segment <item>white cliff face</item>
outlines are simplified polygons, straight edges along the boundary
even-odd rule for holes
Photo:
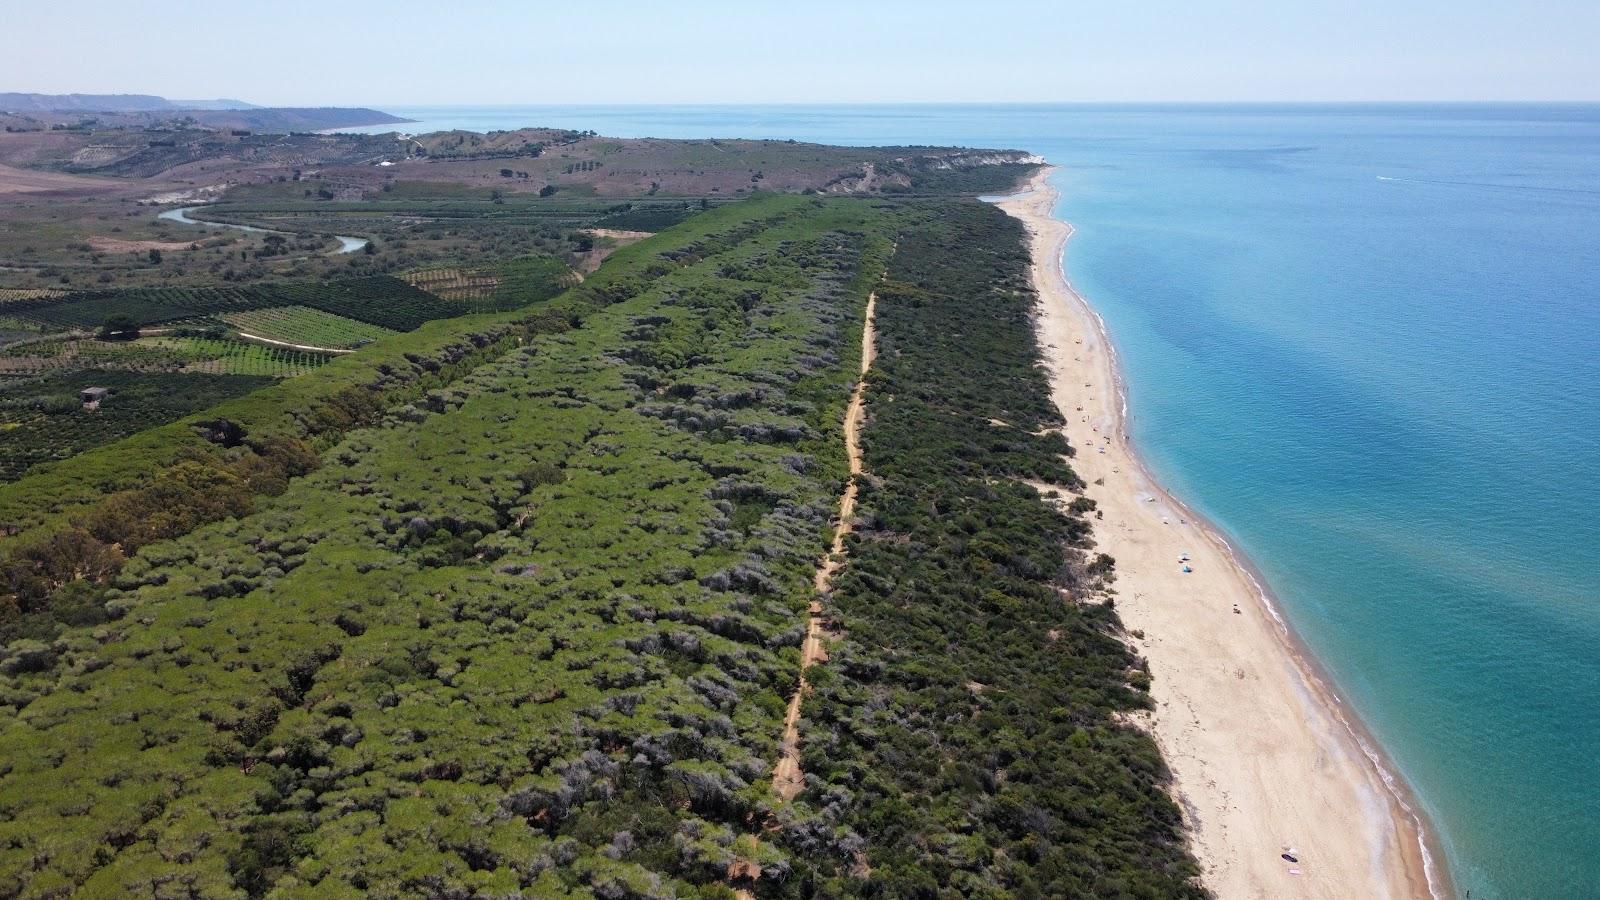
[[[861,175],[842,178],[830,184],[824,189],[824,193],[862,193],[881,190],[888,186],[907,187],[911,186],[911,179],[900,172],[880,173],[874,163],[863,163]]]
[[[840,177],[822,189],[823,194],[857,194],[912,186],[912,179],[906,173],[892,170],[901,167],[912,170],[933,171],[949,171],[999,165],[1045,165],[1044,157],[1022,151],[983,151],[966,153],[960,152],[895,158],[888,171],[879,171],[872,162],[863,163],[860,174]]]
[[[1008,164],[1045,164],[1044,157],[1020,151],[1002,151],[951,155],[938,157],[923,157],[916,160],[902,160],[906,162],[918,161],[932,169],[944,170]]]

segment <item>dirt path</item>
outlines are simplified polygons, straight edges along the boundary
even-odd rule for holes
[[[334,348],[297,344],[269,338],[241,331],[236,332],[241,339],[282,347],[307,351],[332,354],[346,354],[356,352],[351,348]]]
[[[589,228],[582,231],[598,238],[606,238],[612,240],[610,246],[598,246],[582,254],[575,272],[580,283],[586,275],[596,272],[603,261],[613,253],[622,248],[652,236],[654,232],[624,230],[601,228]]]
[[[853,528],[853,516],[858,494],[856,478],[863,470],[859,434],[864,412],[865,377],[875,357],[874,324],[876,293],[868,296],[864,319],[859,379],[847,407],[844,422],[844,436],[850,476],[841,497],[838,519],[829,553],[822,560],[814,577],[814,590],[818,597],[831,589],[832,579],[842,565],[845,538]],[[810,616],[806,636],[802,645],[800,681],[786,709],[779,759],[774,771],[774,788],[784,801],[792,800],[804,787],[804,777],[800,764],[798,724],[808,686],[804,671],[814,664],[827,659],[824,644],[822,606],[820,599],[813,599],[810,604]]]

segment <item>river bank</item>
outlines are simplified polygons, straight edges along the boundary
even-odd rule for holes
[[[1129,445],[1115,355],[1098,318],[1067,281],[1060,261],[1072,227],[1052,217],[1057,195],[1044,168],[1031,179],[1025,192],[997,202],[1002,209],[1023,221],[1032,236],[1033,277],[1041,299],[1037,327],[1051,372],[1055,399],[1068,423],[1064,432],[1079,453],[1073,463],[1104,518],[1096,522],[1096,544],[1117,559],[1117,610],[1152,671],[1156,712],[1141,723],[1153,733],[1175,777],[1174,794],[1182,806],[1207,886],[1221,897],[1447,897],[1421,822],[1400,785],[1387,773],[1374,746],[1300,650],[1253,574],[1222,537],[1158,485]]]

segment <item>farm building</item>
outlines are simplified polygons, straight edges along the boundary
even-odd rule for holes
[[[105,387],[88,387],[80,390],[80,398],[84,406],[89,409],[95,409],[110,393],[110,389]]]

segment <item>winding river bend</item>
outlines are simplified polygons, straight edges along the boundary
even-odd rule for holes
[[[203,207],[197,205],[182,208],[167,210],[158,214],[158,218],[182,224],[205,227],[233,229],[251,233],[289,235],[293,233],[245,225],[194,219],[188,214]],[[370,242],[366,239],[352,236],[332,235],[341,245],[328,255],[340,255],[352,253],[364,249]]]

